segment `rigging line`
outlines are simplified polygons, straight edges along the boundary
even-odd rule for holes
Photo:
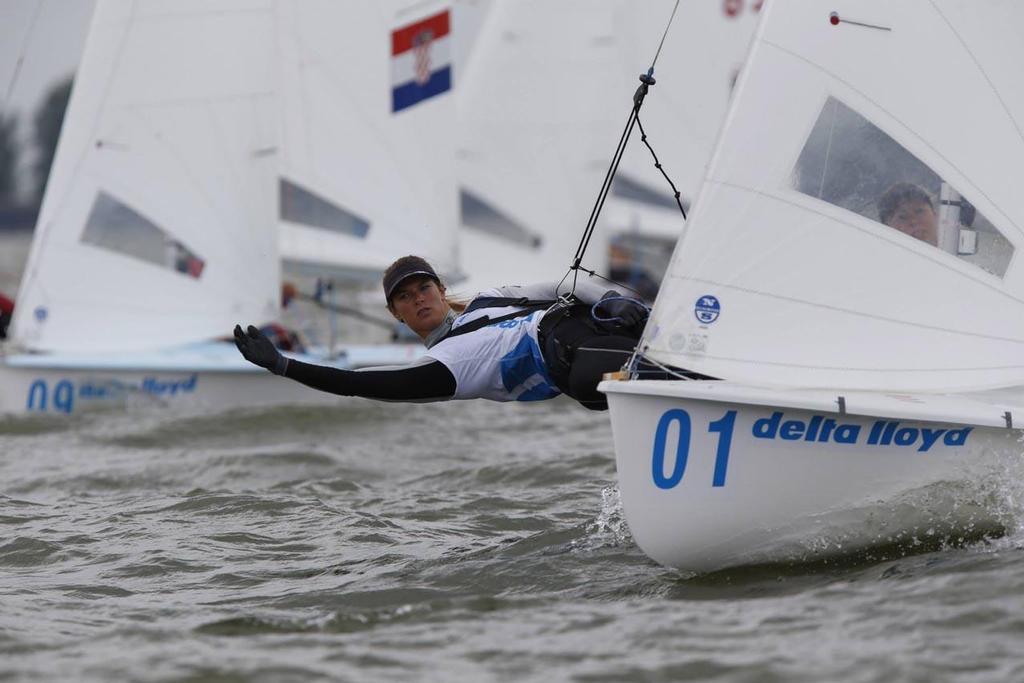
[[[598,219],[611,187],[627,143],[637,119],[638,106],[634,108],[631,113],[629,122],[619,149],[618,149],[600,192],[589,222],[574,261],[574,265],[578,266],[589,245],[598,221]]]
[[[676,1],[651,65],[645,74],[640,75],[641,84],[633,94],[633,106],[610,165],[585,228],[569,271],[573,273],[573,283],[570,295],[575,292],[582,260],[597,224],[602,209],[634,127],[639,122],[639,112],[650,87],[656,83],[654,76],[654,67],[662,48],[673,19],[678,8],[679,0]],[[655,154],[656,166],[661,170],[660,165]],[[560,281],[559,286],[564,282],[569,272]],[[677,203],[682,207],[676,191]],[[670,185],[675,189],[674,184],[669,180]],[[648,143],[648,149],[653,150]]]
[[[20,75],[21,69],[23,65],[26,50],[33,34],[44,2],[40,1],[36,3],[33,15],[20,50],[18,56],[12,75],[7,87],[3,103],[9,103],[12,93]]]
[[[685,221],[687,216],[681,201],[681,194],[678,190],[660,162],[653,148],[647,139],[647,135],[640,120],[639,115],[637,115],[637,124],[641,133],[641,140],[649,150],[655,162],[655,166],[661,173],[672,189],[674,197]]]
[[[581,257],[588,231],[590,231],[599,210],[602,195],[614,174],[615,161],[621,154],[622,150],[631,130],[633,118],[635,111],[634,107],[624,128],[614,154],[612,162],[609,166],[603,181],[596,201],[593,207],[574,257],[577,261]]]
[[[657,50],[651,65],[651,70],[652,72],[659,56],[666,37],[679,5],[679,0],[676,0],[675,4],[665,29]]]

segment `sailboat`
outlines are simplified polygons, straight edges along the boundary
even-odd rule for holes
[[[827,7],[813,0],[767,3],[695,206],[679,240],[636,357],[673,374],[685,369],[717,380],[646,380],[635,371],[600,386],[608,394],[623,512],[639,546],[660,564],[700,571],[798,556],[835,529],[854,530],[842,543],[842,553],[914,535],[936,487],[972,480],[1004,459],[1019,460],[1024,411],[1024,273],[1015,248],[1024,241],[1024,204],[1018,182],[1024,175],[1024,85],[1017,71],[1024,55],[1017,28],[1024,24],[1024,7],[1014,3],[976,4],[962,0],[838,0]],[[930,231],[909,229],[894,218],[887,203],[901,192],[935,214]],[[999,523],[993,513],[966,505],[947,510],[952,528]]]
[[[281,215],[365,227],[364,233],[387,240],[376,215],[356,204],[342,207],[319,201],[331,188],[317,186],[329,173],[305,173],[316,139],[299,150],[290,134],[293,109],[282,112],[280,52],[293,55],[282,25],[294,27],[302,20],[298,8],[260,0],[236,0],[202,6],[105,0],[97,5],[21,285],[12,330],[13,343],[0,358],[0,413],[74,413],[92,406],[141,403],[221,408],[338,399],[285,382],[244,361],[229,342],[221,341],[236,323],[274,321],[280,314],[281,260],[299,253],[298,242],[281,237]],[[423,19],[421,2],[376,3],[373,12],[359,12],[333,25],[366,36],[377,35],[374,63],[388,92],[403,84],[386,80],[396,56],[391,48],[396,32]],[[376,347],[389,353],[364,354],[369,365],[415,358],[410,344]],[[431,201],[456,205],[454,185],[442,173]],[[306,359],[345,367],[359,366],[355,355]],[[391,203],[412,211],[406,185],[393,190]],[[331,69],[324,59],[307,70],[321,75]],[[414,99],[424,93],[416,82],[404,92]],[[390,102],[374,95],[367,106],[389,107]],[[279,195],[297,202],[279,212]],[[292,139],[289,154],[282,155],[282,138]],[[382,171],[362,177],[390,181]],[[436,248],[453,248],[453,239]]]

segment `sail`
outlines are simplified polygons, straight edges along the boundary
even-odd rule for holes
[[[233,0],[171,3],[122,0],[104,0],[97,5],[58,146],[19,295],[12,336],[25,348],[43,351],[106,351],[160,347],[227,335],[236,322],[272,320],[277,310],[278,288],[274,185],[277,99],[272,64],[274,38],[271,0]]]
[[[285,269],[358,281],[376,281],[394,258],[411,253],[426,257],[440,272],[451,273],[456,269],[457,194],[455,189],[451,10],[447,3],[398,0],[371,3],[354,0],[314,0],[279,4],[284,107],[280,187],[281,206],[281,254]]]
[[[460,293],[472,294],[486,287],[560,279],[569,266],[628,111],[633,86],[627,85],[613,97],[620,106],[612,106],[608,74],[617,72],[612,3],[581,0],[555,3],[532,1],[493,3],[484,19],[456,95],[458,126],[457,167],[461,213],[460,248],[468,280],[457,287]],[[600,229],[590,246],[585,264],[604,272],[606,237]]]
[[[732,90],[760,17],[761,0],[742,0],[726,2],[699,2],[679,4],[654,68],[656,81],[641,112],[641,121],[662,164],[679,190],[684,204],[691,203],[697,194],[727,110]],[[610,225],[617,229],[633,227],[644,233],[678,237],[683,221],[668,185],[636,132],[626,150],[618,171],[616,190],[607,208]],[[639,84],[637,76],[652,63],[676,0],[647,1],[641,4],[625,0],[615,3],[615,21],[623,95]],[[628,107],[630,101],[622,96],[620,106]]]
[[[1024,24],[1024,5],[1008,1],[979,4],[961,0],[842,0],[825,7],[813,0],[768,3],[693,212],[677,245],[643,341],[643,352],[659,362],[730,380],[787,386],[860,388],[874,390],[964,390],[1024,384],[1024,272],[1017,258],[1024,225],[1024,133],[1024,83],[1018,75],[1024,52],[1017,28]]]

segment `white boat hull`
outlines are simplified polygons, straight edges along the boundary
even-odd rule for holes
[[[671,382],[629,381],[601,383],[609,399],[623,512],[639,548],[661,564],[688,570],[708,571],[731,566],[792,559],[810,559],[832,552],[847,552],[927,534],[930,512],[919,505],[935,486],[950,482],[975,481],[1000,458],[1020,454],[1019,430],[1007,429],[1009,406],[945,397],[851,394],[841,398],[834,393],[761,390],[718,382]],[[979,528],[997,523],[976,507],[962,505],[946,522]],[[958,406],[965,419],[951,420],[949,413]]]
[[[350,399],[312,389],[294,381],[276,376],[245,361],[231,343],[212,342],[193,346],[143,353],[108,355],[37,354],[0,355],[0,414],[35,414],[70,415],[94,409],[169,408],[190,411],[221,411],[239,408],[293,404],[336,404]],[[392,365],[410,362],[422,354],[422,346],[394,344],[352,348],[349,353],[332,361],[301,355],[301,360],[348,369],[373,365]]]

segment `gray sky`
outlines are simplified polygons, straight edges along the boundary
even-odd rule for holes
[[[7,116],[13,113],[19,117],[19,137],[25,150],[31,137],[31,116],[50,87],[74,72],[80,58],[95,0],[0,0],[0,114]],[[22,155],[20,176],[24,176],[32,161],[27,153]],[[25,191],[29,188],[23,177],[20,190]]]

